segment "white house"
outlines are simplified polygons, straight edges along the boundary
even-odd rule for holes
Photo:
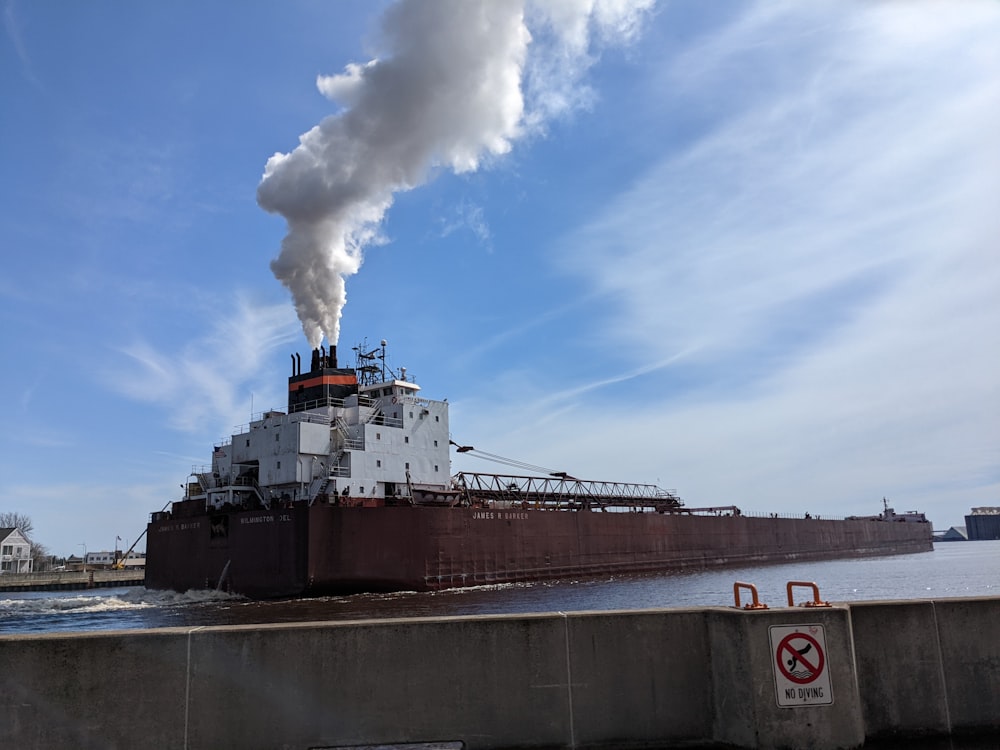
[[[30,554],[30,541],[16,528],[0,528],[0,574],[15,573],[32,573],[32,560]]]

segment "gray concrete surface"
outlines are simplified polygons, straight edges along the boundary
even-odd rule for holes
[[[460,741],[467,749],[697,747],[852,749],[870,739],[948,735],[965,732],[1000,733],[1000,598],[901,602],[871,602],[820,609],[787,608],[753,612],[715,608],[421,619],[0,637],[0,748],[314,748]],[[835,699],[828,705],[780,707],[776,698],[775,658],[769,627],[822,625],[826,641],[826,667]]]

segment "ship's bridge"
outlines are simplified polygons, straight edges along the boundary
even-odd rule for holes
[[[361,396],[369,399],[396,398],[392,403],[400,402],[403,398],[416,395],[420,388],[415,382],[394,379],[386,382],[380,382],[359,386],[358,391]]]

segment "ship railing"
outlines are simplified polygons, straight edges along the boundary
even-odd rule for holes
[[[403,418],[389,417],[377,412],[373,412],[366,422],[374,425],[401,428],[403,427]]]
[[[369,399],[364,399],[365,403],[361,404],[361,407],[367,410],[367,412],[361,421],[366,424],[375,423],[380,423],[375,421],[383,417],[380,404],[377,402],[373,402]]]
[[[343,440],[351,439],[349,437],[350,434],[346,422],[342,417],[338,417],[331,425],[331,431],[333,437],[339,436]]]
[[[383,410],[383,405],[381,399],[367,397],[363,396],[359,396],[358,401],[359,406],[369,410],[362,422],[368,424],[401,428],[403,424],[402,418],[386,416]]]
[[[742,512],[743,517],[753,518],[776,519],[789,519],[830,520],[875,520],[876,518],[867,519],[847,517],[822,514],[815,514],[810,512],[792,513],[785,512],[779,513],[774,513],[754,511]]]
[[[548,477],[503,475],[461,472],[452,477],[454,488],[463,493],[468,502],[508,502],[541,508],[604,508],[621,507],[634,510],[647,509],[659,511],[676,510],[682,508],[682,502],[676,494],[653,485],[583,480],[565,476]]]
[[[306,411],[309,409],[314,409],[324,406],[344,406],[344,398],[330,398],[311,401],[299,408],[290,409],[288,414],[274,410],[256,413],[250,418],[250,422],[237,425],[233,428],[233,435],[245,435],[257,424],[269,417],[275,425],[303,422],[310,422],[314,424],[330,424],[330,415],[323,412]],[[232,440],[226,439],[227,444]]]
[[[232,478],[227,487],[238,488],[244,491],[249,488],[262,506],[269,507],[269,501],[264,497],[257,479],[252,476],[246,475],[237,475]]]
[[[270,509],[270,499],[264,497],[264,495],[261,491],[258,481],[252,477],[248,477],[249,481],[247,484],[253,491],[261,505],[266,509]]]
[[[356,451],[365,451],[365,442],[363,438],[358,438],[346,437],[338,434],[332,441],[333,446],[339,451],[351,450]]]
[[[350,476],[350,465],[349,458],[346,464],[342,463],[346,452],[345,448],[340,448],[333,457],[329,470],[326,477],[326,485],[331,479]]]
[[[313,412],[307,412],[303,413],[296,413],[293,419],[292,415],[288,415],[288,421],[296,422],[302,422],[318,424],[324,424],[329,425],[332,421],[328,414]]]
[[[345,408],[345,400],[342,398],[325,397],[302,403],[291,405],[288,412],[296,413],[326,407]]]

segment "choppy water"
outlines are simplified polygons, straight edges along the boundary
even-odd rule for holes
[[[1000,541],[937,544],[933,552],[888,557],[762,566],[749,568],[625,576],[526,584],[508,584],[431,593],[403,593],[260,602],[214,592],[179,594],[134,588],[109,589],[81,592],[0,593],[0,634],[117,630],[149,628],[481,614],[632,609],[701,606],[733,606],[733,582],[740,581],[755,584],[763,601],[773,607],[786,605],[786,583],[791,580],[813,581],[819,586],[821,598],[833,602],[888,599],[910,599],[1000,595]],[[809,592],[801,589],[796,597],[799,602],[809,598]]]

